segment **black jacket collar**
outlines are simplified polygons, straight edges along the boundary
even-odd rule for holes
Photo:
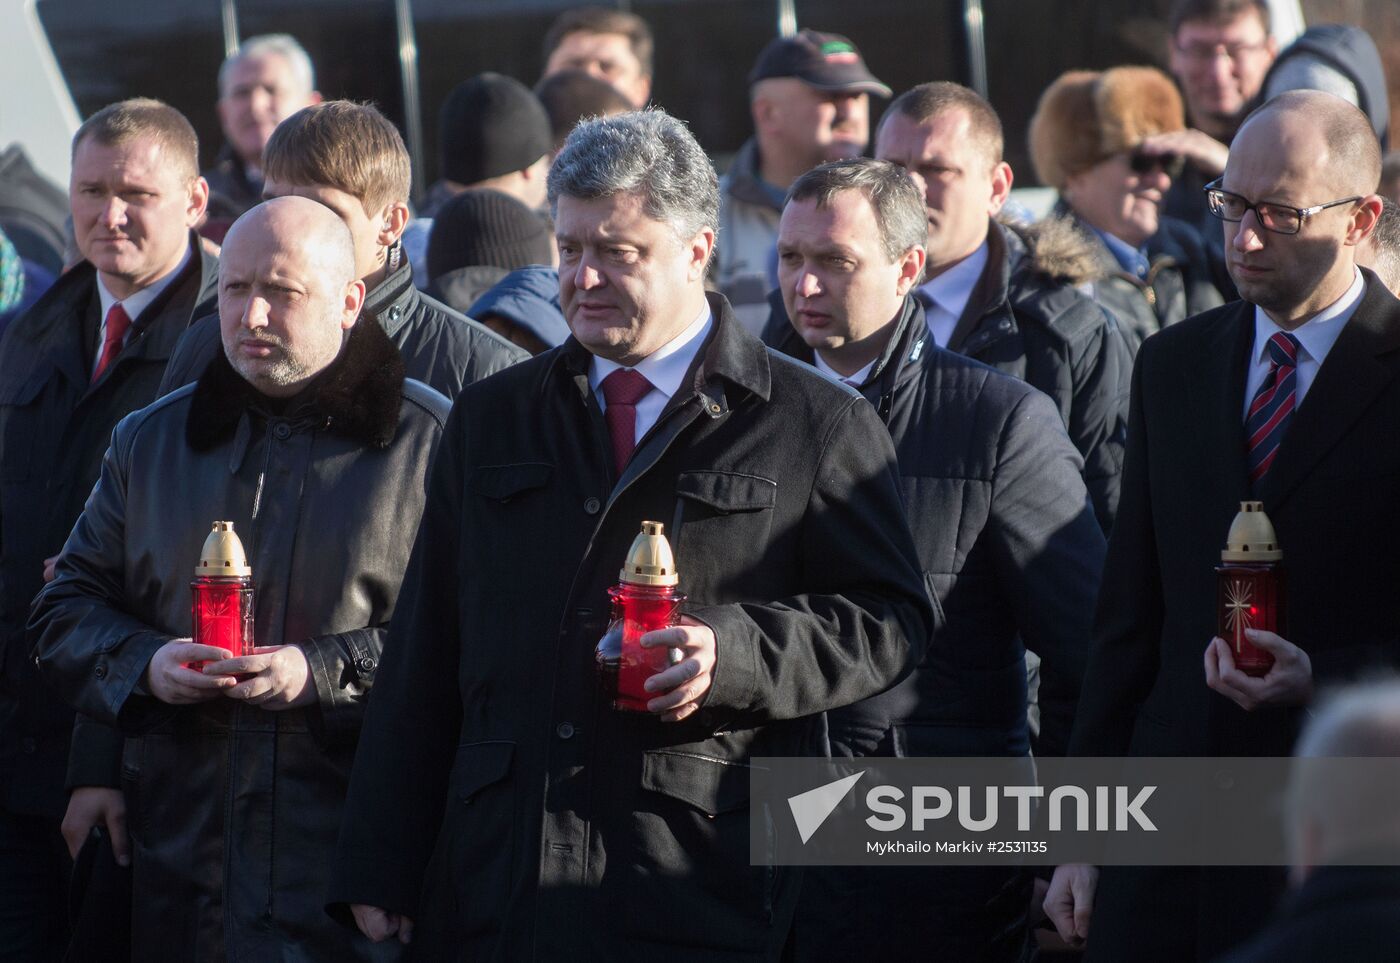
[[[866,379],[858,390],[874,404],[882,419],[888,420],[895,391],[918,373],[923,362],[936,348],[928,332],[924,308],[913,296],[906,296],[898,319],[892,333]],[[775,350],[809,364],[815,364],[815,352],[804,342],[789,323],[783,331],[771,322],[765,333]],[[780,301],[773,306],[775,315],[787,319]]]
[[[368,447],[382,449],[390,445],[398,425],[404,378],[404,361],[382,328],[362,317],[352,328],[339,356],[318,379],[306,398],[294,399],[287,416],[360,441]],[[221,349],[212,359],[195,386],[186,425],[186,440],[195,451],[209,451],[233,437],[240,422],[249,411],[266,412],[266,399],[235,371]]]
[[[413,314],[419,297],[408,258],[403,255],[401,266],[385,277],[382,281],[366,294],[362,314],[376,321],[392,339]]]

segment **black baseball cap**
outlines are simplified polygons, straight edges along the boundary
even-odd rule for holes
[[[862,92],[889,99],[893,91],[871,74],[854,44],[844,36],[804,29],[792,37],[776,38],[764,48],[748,78],[750,85],[764,79],[790,77],[798,79],[819,90]]]

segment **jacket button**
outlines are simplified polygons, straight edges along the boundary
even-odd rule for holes
[[[105,663],[99,663],[94,670],[95,677],[100,680],[106,678],[108,671]]]
[[[31,737],[25,737],[22,741],[22,751],[26,754],[34,754],[37,750],[37,741]]]
[[[402,316],[403,310],[400,306],[396,305],[389,310],[389,319],[392,321],[398,321]]]
[[[558,725],[556,731],[559,738],[565,740],[572,738],[575,733],[574,727],[570,723],[564,722]]]
[[[285,440],[291,435],[291,428],[286,422],[280,422],[275,425],[273,432],[274,436],[279,440]]]
[[[583,507],[585,512],[590,515],[596,515],[601,509],[601,503],[599,499],[595,497],[589,497],[584,503]]]
[[[373,671],[376,666],[376,660],[370,657],[361,657],[356,660],[355,665],[358,670],[365,673]]]

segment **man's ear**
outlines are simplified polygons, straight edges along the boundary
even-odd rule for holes
[[[1351,245],[1358,244],[1373,233],[1377,225],[1383,209],[1383,202],[1379,195],[1371,194],[1363,199],[1352,214],[1344,244]]]
[[[692,281],[705,278],[709,260],[714,250],[716,235],[714,228],[706,226],[690,240],[691,259],[688,269],[688,279]]]
[[[926,251],[924,247],[917,246],[911,248],[902,255],[899,261],[900,272],[897,284],[897,292],[902,297],[908,294],[921,280],[926,259]]]
[[[410,219],[410,213],[407,204],[401,200],[388,204],[381,215],[380,230],[377,237],[378,245],[384,248],[390,247],[400,239]]]
[[[989,215],[995,217],[1008,200],[1014,179],[1013,170],[1007,162],[1003,161],[995,165],[991,174],[991,181],[992,193],[989,205]]]
[[[343,310],[341,325],[343,330],[348,330],[353,327],[358,319],[365,298],[366,290],[363,280],[355,279],[347,284],[344,291]]]
[[[188,189],[188,198],[186,212],[186,225],[194,228],[203,218],[208,204],[210,191],[206,180],[201,176],[197,176],[191,183]]]

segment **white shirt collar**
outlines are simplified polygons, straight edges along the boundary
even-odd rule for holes
[[[706,299],[696,319],[678,335],[637,364],[632,369],[643,375],[653,387],[668,399],[678,392],[693,361],[712,325],[713,315]],[[590,387],[596,395],[602,380],[623,366],[595,355],[591,358],[589,378]]]
[[[961,317],[975,285],[985,269],[989,256],[988,242],[984,240],[982,244],[970,255],[920,286],[921,290],[941,308],[957,318]]]
[[[1302,351],[1320,365],[1361,302],[1365,289],[1364,279],[1359,269],[1354,269],[1354,280],[1346,292],[1331,305],[1291,332],[1298,340]],[[1260,307],[1256,305],[1255,320],[1254,363],[1262,363],[1265,359],[1267,344],[1272,335],[1284,330]]]
[[[120,300],[130,320],[134,323],[141,314],[181,273],[189,263],[193,255],[192,247],[187,243],[184,255],[177,267],[153,283],[127,297]],[[107,315],[111,307],[119,300],[106,287],[100,273],[96,273],[97,285],[100,302],[100,315],[99,326],[105,328]]]
[[[856,386],[863,385],[868,378],[874,366],[879,359],[875,359],[850,376],[842,375],[834,369],[824,360],[819,351],[814,351],[814,364],[819,371],[836,381],[852,383]]]

